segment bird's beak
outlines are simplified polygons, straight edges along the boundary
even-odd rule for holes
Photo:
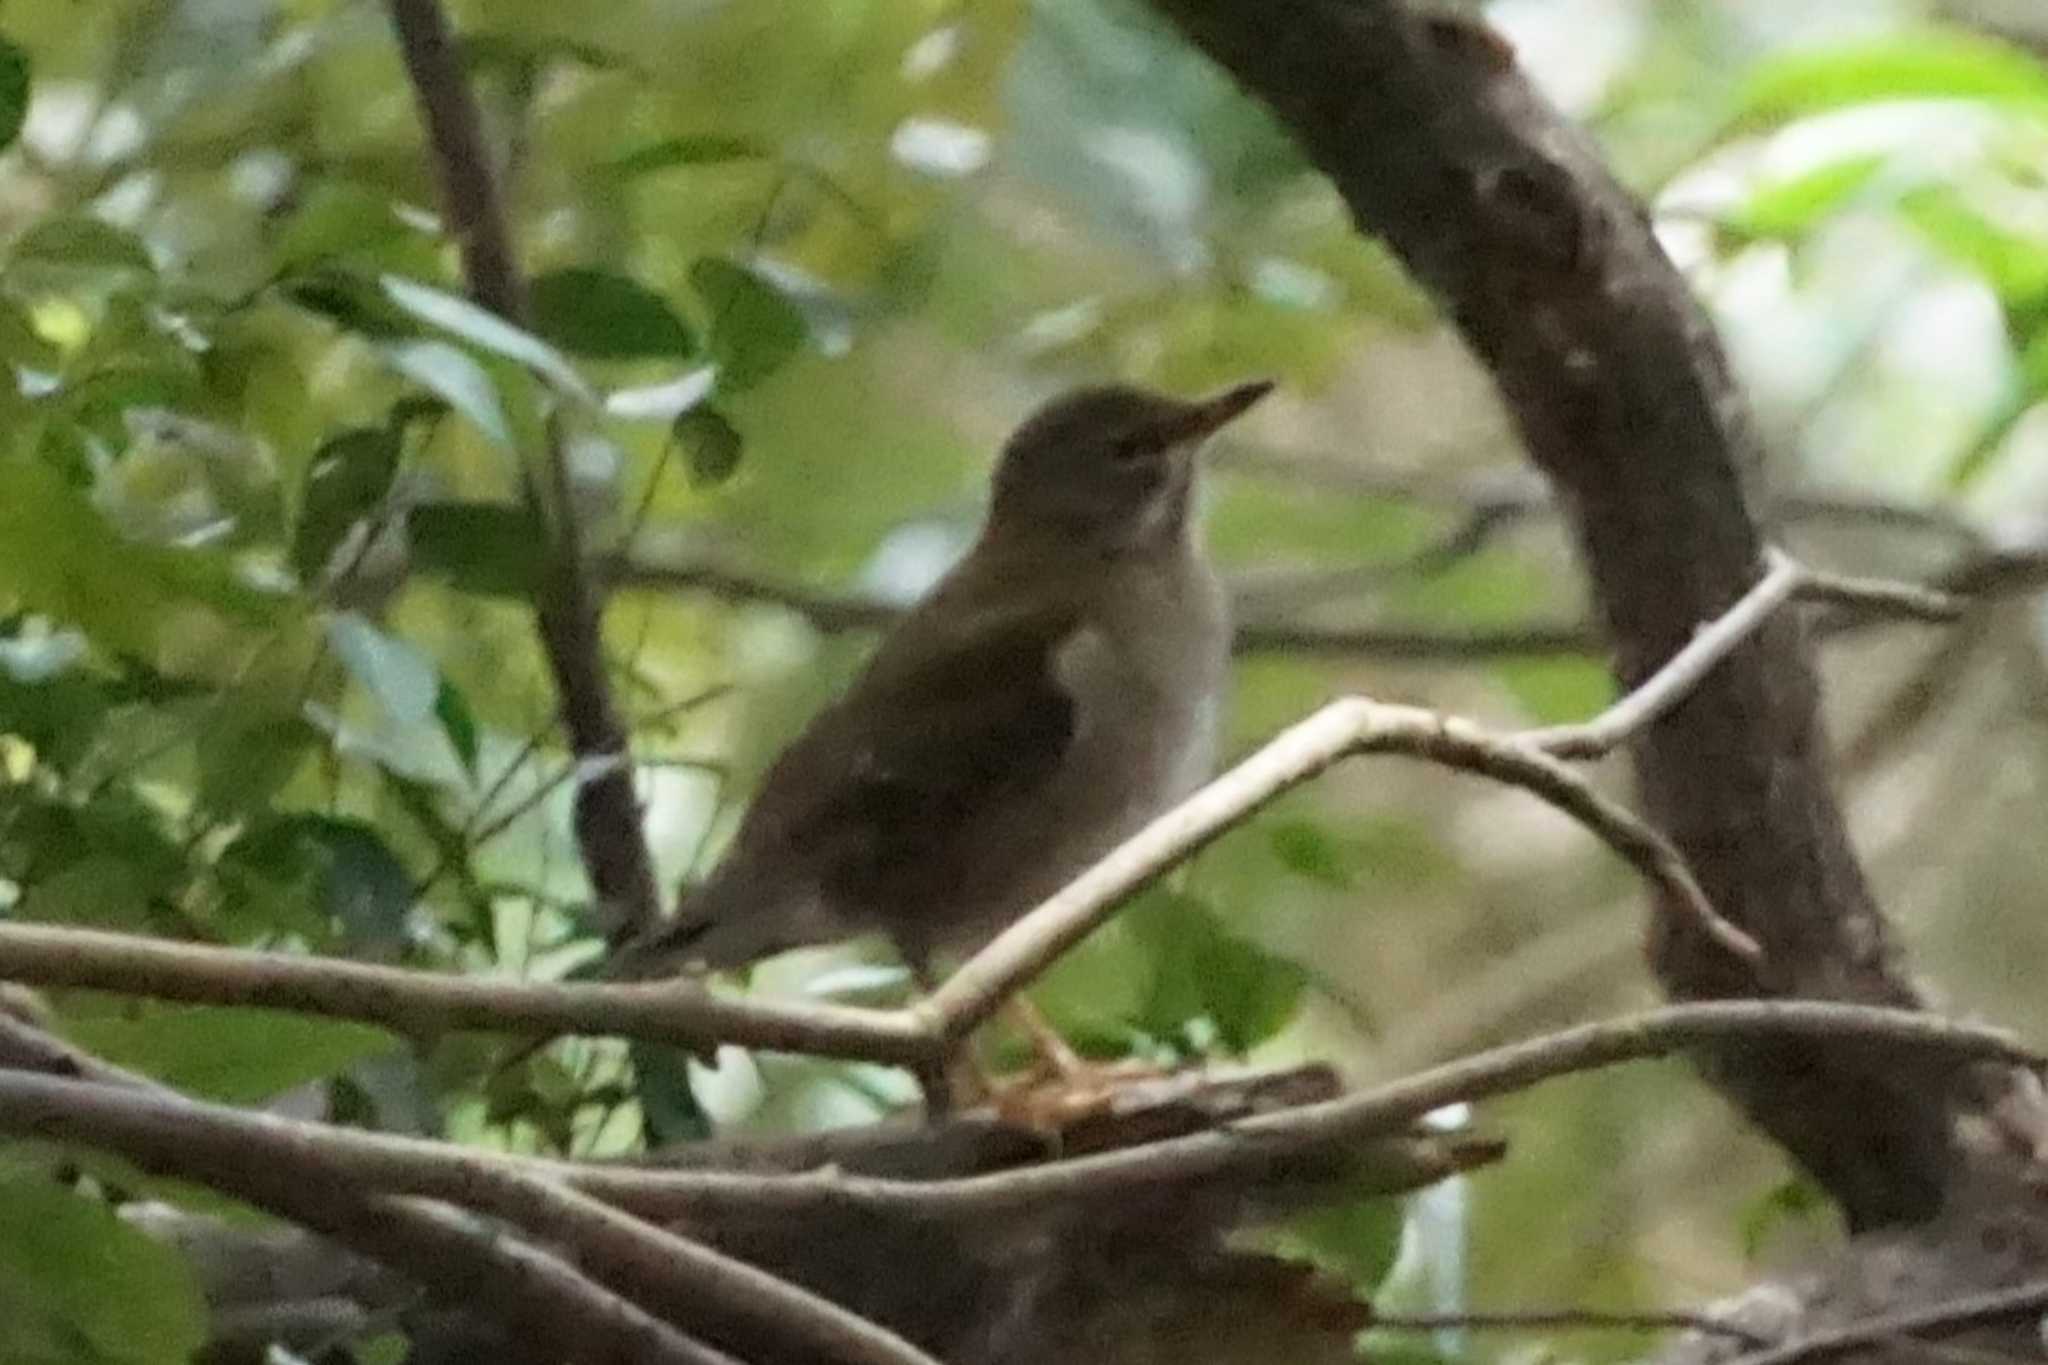
[[[1198,441],[1214,433],[1247,411],[1275,388],[1275,381],[1262,379],[1234,386],[1213,397],[1191,405],[1184,439]]]

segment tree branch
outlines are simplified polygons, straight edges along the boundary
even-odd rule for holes
[[[644,1361],[651,1365],[736,1365],[731,1358],[690,1339],[656,1317],[591,1281],[559,1259],[465,1215],[420,1201],[378,1195],[347,1176],[314,1141],[270,1152],[266,1161],[252,1163],[238,1143],[181,1145],[179,1134],[211,1109],[79,1050],[13,1018],[0,1017],[0,1114],[21,1086],[61,1087],[68,1096],[104,1095],[147,1108],[156,1127],[151,1139],[117,1149],[144,1166],[192,1178],[316,1232],[415,1279],[449,1304],[487,1308],[530,1335],[578,1358]],[[25,1123],[24,1136],[59,1136],[60,1119],[46,1128]],[[78,1079],[52,1080],[31,1070]],[[157,1166],[165,1149],[178,1155]],[[253,1124],[262,1120],[221,1110]],[[112,1147],[88,1138],[85,1145]]]
[[[1765,1349],[1734,1357],[1726,1365],[1812,1365],[1873,1346],[1912,1341],[2025,1316],[2037,1317],[2048,1304],[2048,1280],[2037,1280],[2016,1287],[1954,1298],[1931,1306],[1872,1317],[1837,1328],[1811,1334]]]
[[[659,919],[660,898],[633,782],[630,743],[604,671],[599,601],[585,571],[558,420],[549,418],[545,460],[548,494],[527,474],[524,479],[526,500],[552,529],[546,569],[535,603],[538,631],[559,695],[563,722],[582,774],[574,801],[574,825],[584,866],[614,939],[630,937]],[[437,0],[387,0],[400,49],[432,151],[450,229],[461,250],[464,272],[475,300],[516,325],[527,322],[528,302],[482,124]]]
[[[1637,203],[1609,176],[1585,138],[1548,107],[1517,68],[1512,48],[1480,23],[1418,12],[1402,0],[1153,0],[1153,6],[1273,112],[1343,197],[1360,227],[1381,236],[1443,307],[1492,376],[1533,460],[1556,485],[1579,542],[1620,680],[1631,688],[1685,646],[1697,623],[1718,615],[1756,580],[1762,547],[1744,486],[1762,448],[1716,338]],[[1631,744],[1650,818],[1685,855],[1714,906],[1764,946],[1769,975],[1754,975],[1677,898],[1659,897],[1651,958],[1668,990],[1682,998],[1766,993],[1919,1005],[1855,858],[1833,793],[1801,623],[1778,614]],[[1715,1078],[1841,1202],[1853,1226],[1922,1218],[1982,1163],[2002,1161],[2006,1127],[1956,1122],[1995,1109],[2023,1078],[1895,1066],[1875,1053],[1817,1045],[1765,1056],[1718,1048],[1704,1059]]]
[[[0,1071],[0,1129],[115,1151],[158,1172],[193,1176],[236,1194],[244,1187],[222,1183],[230,1168],[261,1169],[264,1182],[326,1180],[337,1188],[440,1199],[500,1218],[550,1244],[572,1248],[577,1262],[605,1285],[683,1330],[711,1338],[748,1355],[776,1359],[786,1352],[853,1365],[936,1365],[928,1356],[897,1337],[824,1299],[570,1188],[500,1161],[470,1160],[456,1149],[414,1143],[407,1160],[370,1161],[394,1147],[333,1130],[111,1085]]]
[[[289,954],[172,943],[124,934],[0,921],[0,977],[38,985],[80,987],[206,1004],[271,1007],[368,1022],[414,1037],[464,1029],[546,1037],[568,1032],[619,1035],[692,1047],[728,1043],[908,1065],[934,1055],[935,1045],[900,1013],[724,998],[684,980],[627,985],[571,985],[448,975]]]

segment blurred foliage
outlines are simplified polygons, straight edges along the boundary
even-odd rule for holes
[[[0,13],[0,612],[0,914],[477,972],[561,974],[588,952],[551,691],[526,612],[539,530],[520,498],[552,412],[569,443],[570,507],[597,552],[730,559],[783,583],[911,595],[963,540],[990,447],[1036,395],[1107,374],[1188,390],[1265,372],[1290,391],[1221,462],[1212,539],[1233,569],[1264,574],[1393,565],[1303,617],[1461,629],[1560,619],[1578,599],[1555,529],[1522,526],[1435,574],[1397,570],[1458,520],[1440,490],[1515,458],[1496,412],[1423,301],[1263,116],[1134,0],[903,0],[457,5],[465,58],[498,146],[536,309],[528,334],[467,304],[382,11],[360,0],[113,0]],[[1809,7],[1528,0],[1492,7],[1553,93],[1593,124],[1718,312],[1773,437],[1776,483],[1822,482],[1979,518],[2039,519],[2048,495],[2048,70],[2035,52],[1876,0]],[[1333,1056],[1359,1079],[1641,997],[1628,879],[1547,814],[1482,785],[1376,766],[1288,799],[1130,908],[1043,983],[1040,1001],[1092,1053],[1164,1059]],[[1412,1210],[1337,1206],[1285,1234],[1284,1246],[1389,1297],[1446,1308],[1514,1297],[1656,1303],[1727,1282],[1788,1211],[1781,1171],[1674,1070],[1593,1079],[1515,1103],[1515,1159]],[[311,1085],[338,1119],[533,1150],[610,1151],[722,1129],[776,1131],[871,1119],[909,1095],[902,1077],[868,1068],[567,1042],[507,1070],[483,1040],[397,1040],[351,1025],[68,995],[55,1004],[76,1041],[195,1093],[258,1104]],[[638,737],[655,851],[669,885],[715,849],[752,779],[861,652],[770,603],[632,592],[611,603],[606,659]],[[197,1319],[179,1272],[90,1202],[10,1174],[0,1217],[0,1356],[27,1362],[181,1360]],[[1370,657],[1246,661],[1231,727],[1239,751],[1337,691],[1363,689],[1517,723],[1585,715],[1610,695],[1598,660],[1548,656],[1425,670]],[[901,985],[866,944],[764,963],[746,989],[871,999]],[[1994,976],[2046,944],[1987,941],[1960,920],[1933,958],[2016,1011],[2030,989]],[[1957,903],[1902,877],[1901,902],[1938,919]],[[1998,752],[2038,781],[2040,733]],[[2030,617],[2019,646],[2039,679],[2040,631]],[[1991,741],[2023,702],[1988,700]],[[1439,1355],[1486,1354],[1499,1343],[1442,1339]],[[1923,775],[1904,808],[1948,789]]]

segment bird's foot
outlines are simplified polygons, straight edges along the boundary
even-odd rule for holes
[[[1002,1120],[1055,1136],[1105,1112],[1123,1087],[1169,1075],[1168,1069],[1135,1059],[1098,1064],[1080,1056],[1029,1001],[1019,997],[1010,1012],[1032,1041],[1035,1063],[1021,1076],[990,1086],[989,1101]]]

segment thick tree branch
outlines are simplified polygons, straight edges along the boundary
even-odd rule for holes
[[[1744,482],[1761,461],[1761,446],[1714,335],[1636,203],[1607,173],[1586,141],[1535,94],[1504,41],[1472,21],[1421,15],[1401,0],[1154,0],[1154,6],[1268,106],[1337,188],[1361,227],[1383,238],[1441,303],[1494,378],[1525,444],[1568,508],[1623,684],[1641,681],[1756,580],[1762,548]],[[1668,894],[1653,924],[1652,958],[1668,989],[1680,997],[1770,993],[1917,1006],[1921,998],[1896,964],[1887,926],[1862,877],[1831,790],[1814,683],[1799,621],[1781,613],[1634,740],[1634,764],[1651,817],[1684,854],[1716,908],[1763,944],[1767,974],[1753,975]],[[1816,1045],[1778,1056],[1715,1048],[1704,1059],[1725,1088],[1841,1202],[1854,1225],[1924,1217],[1994,1154],[1956,1121],[2018,1082],[1943,1068],[1900,1067],[1878,1053]]]
[[[550,419],[545,457],[546,494],[529,473],[525,491],[531,505],[553,532],[536,601],[538,631],[559,694],[562,719],[582,773],[573,808],[578,847],[607,926],[616,938],[630,937],[658,919],[660,898],[634,787],[628,733],[615,704],[603,666],[600,602],[585,570],[558,421]],[[517,325],[528,321],[527,291],[515,254],[491,150],[438,0],[388,0],[402,58],[417,99],[441,188],[449,228],[461,250],[464,272],[476,301]]]
[[[239,1143],[185,1145],[178,1135],[209,1111],[261,1123],[260,1119],[198,1104],[133,1073],[108,1064],[9,1016],[0,1017],[0,1110],[6,1110],[11,1086],[62,1087],[64,1095],[108,1095],[152,1114],[155,1140],[118,1147],[104,1140],[85,1139],[85,1145],[121,1151],[142,1166],[192,1178],[320,1234],[409,1276],[449,1303],[495,1313],[515,1328],[580,1359],[671,1365],[737,1365],[730,1358],[687,1337],[654,1315],[603,1288],[551,1254],[448,1208],[382,1194],[349,1176],[314,1140],[270,1152],[266,1161],[251,1161]],[[45,1129],[31,1122],[16,1131],[28,1136],[60,1136],[60,1119]]]
[[[159,1172],[192,1175],[235,1194],[244,1190],[221,1182],[232,1167],[261,1169],[265,1180],[325,1181],[338,1188],[440,1199],[502,1219],[547,1243],[573,1249],[575,1263],[649,1313],[749,1356],[774,1359],[792,1353],[853,1365],[935,1365],[903,1340],[808,1292],[551,1180],[532,1175],[510,1163],[468,1159],[460,1150],[415,1143],[407,1160],[371,1161],[392,1148],[348,1133],[115,1086],[0,1071],[0,1129],[112,1150]]]

